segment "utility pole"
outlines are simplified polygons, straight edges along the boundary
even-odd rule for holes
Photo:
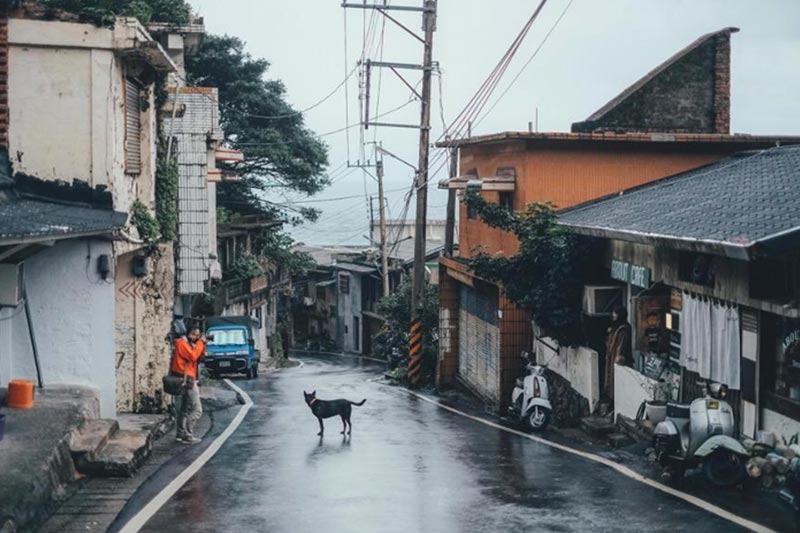
[[[428,187],[430,130],[431,94],[433,34],[436,28],[436,16],[437,0],[424,0],[423,22],[424,40],[423,69],[419,147],[419,157],[417,177],[415,186],[417,198],[416,207],[415,246],[412,297],[412,317],[416,318],[424,291],[424,282],[426,251],[427,193]]]
[[[371,195],[369,198],[370,224],[369,235],[370,244],[370,248],[374,246],[374,240],[373,236],[374,228],[374,217],[373,198]]]
[[[365,61],[366,75],[365,99],[369,100],[370,68],[389,68],[421,102],[421,116],[419,124],[409,124],[387,123],[370,121],[368,110],[363,116],[363,127],[376,126],[419,129],[419,161],[415,171],[414,188],[417,196],[416,209],[414,261],[411,306],[412,321],[410,326],[409,357],[407,377],[410,383],[415,386],[419,384],[421,378],[423,329],[418,316],[421,300],[424,294],[425,280],[427,196],[429,173],[429,157],[432,71],[434,67],[433,59],[433,34],[436,30],[437,0],[423,0],[423,7],[395,5],[391,5],[386,2],[369,4],[365,0],[361,3],[344,2],[340,5],[345,8],[374,9],[414,38],[424,46],[422,65],[405,63],[378,61]],[[424,37],[420,36],[389,14],[390,11],[421,12]],[[421,93],[417,92],[416,86],[403,77],[401,70],[422,71],[422,86]],[[388,260],[385,253],[385,236],[382,236],[384,262]],[[379,185],[382,189],[382,163],[381,164]],[[387,291],[387,281],[384,277],[384,291]],[[387,151],[380,149],[384,153],[400,159]],[[384,265],[384,276],[389,273]]]
[[[383,296],[387,297],[390,293],[388,265],[386,230],[385,208],[383,179],[384,175],[383,163],[382,159],[376,161],[376,170],[378,181],[379,207],[380,241],[381,261],[381,265],[383,292]]]
[[[445,244],[444,255],[452,258],[454,250],[454,233],[455,219],[456,193],[455,189],[449,188],[448,192],[445,233]],[[450,147],[450,169],[449,176],[451,179],[458,176],[458,147]]]

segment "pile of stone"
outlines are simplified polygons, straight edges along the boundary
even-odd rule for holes
[[[790,481],[800,475],[800,444],[796,443],[796,438],[788,442],[772,432],[759,432],[757,440],[745,439],[742,443],[752,456],[746,466],[748,475],[766,489],[773,489],[778,490],[784,486]]]

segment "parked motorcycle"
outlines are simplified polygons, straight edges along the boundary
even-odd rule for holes
[[[530,362],[526,366],[528,374],[517,379],[515,387],[512,392],[512,401],[508,412],[514,419],[524,423],[531,431],[541,431],[546,428],[551,418],[552,406],[549,400],[549,394],[548,385],[544,373],[545,368]],[[522,352],[523,359],[529,360],[528,352]]]
[[[703,471],[709,481],[718,486],[731,486],[740,483],[746,475],[745,466],[749,454],[739,441],[733,437],[735,429],[733,409],[724,399],[727,394],[727,387],[717,383],[706,382],[706,397],[696,399],[689,405],[668,402],[666,420],[658,423],[654,430],[653,443],[660,464],[668,469],[673,481],[679,482],[687,469],[695,468],[702,465]]]

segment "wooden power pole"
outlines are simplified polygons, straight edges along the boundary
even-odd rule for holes
[[[431,110],[431,86],[433,63],[432,59],[433,41],[433,34],[436,28],[436,20],[437,0],[424,0],[423,22],[424,38],[423,71],[421,103],[421,111],[418,172],[415,186],[417,198],[416,209],[415,244],[412,297],[412,316],[416,318],[424,291],[426,250],[427,198],[429,167],[430,120]]]
[[[383,177],[384,177],[383,160],[376,160],[376,170],[378,182],[379,215],[380,233],[381,269],[382,276],[383,294],[384,297],[389,296],[390,292],[388,265],[386,228],[385,210],[384,189]]]
[[[433,35],[436,29],[437,0],[423,0],[422,7],[402,5],[391,5],[386,2],[369,4],[365,0],[361,3],[344,2],[340,5],[345,8],[366,9],[374,9],[424,45],[422,65],[380,61],[365,61],[364,65],[367,71],[373,68],[387,68],[400,78],[403,82],[421,102],[421,116],[419,124],[396,124],[370,121],[368,110],[362,119],[364,128],[371,126],[419,128],[419,158],[415,174],[414,188],[417,196],[416,207],[415,242],[411,307],[412,318],[409,354],[408,378],[412,385],[418,385],[421,376],[422,341],[424,334],[418,317],[421,300],[424,294],[425,282],[427,194],[429,175],[429,156],[432,72],[434,67],[433,59]],[[389,15],[389,11],[422,12],[422,29],[425,35],[421,37],[398,20]],[[417,92],[416,87],[402,76],[400,70],[422,71],[422,84],[421,93]],[[365,99],[369,101],[370,74],[366,72],[366,92]],[[385,258],[385,238],[382,238],[383,244],[383,254]],[[386,291],[386,281],[384,281],[384,291]]]

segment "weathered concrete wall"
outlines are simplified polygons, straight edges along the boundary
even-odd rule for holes
[[[761,420],[761,426],[763,430],[775,432],[778,435],[783,437],[787,441],[796,435],[800,435],[800,421],[789,418],[771,410],[767,409],[762,409]]]
[[[164,406],[163,401],[161,377],[169,370],[170,346],[165,340],[171,323],[174,289],[174,262],[171,243],[157,246],[155,253],[147,258],[148,274],[141,278],[133,276],[131,263],[136,253],[145,253],[141,250],[119,255],[117,260],[115,284],[115,316],[116,404],[118,412],[143,412],[156,410]]]
[[[114,51],[114,30],[86,24],[20,19],[9,19],[9,63],[8,86],[9,114],[9,151],[15,171],[47,180],[82,181],[92,186],[107,186],[112,193],[115,209],[126,212],[137,198],[151,208],[154,204],[154,189],[156,118],[152,89],[142,93],[148,103],[141,114],[141,172],[135,177],[125,173],[125,77],[131,68]]]
[[[568,381],[574,390],[587,399],[592,413],[600,401],[599,369],[598,356],[597,352],[586,347],[572,348],[559,347],[558,343],[554,340],[549,338],[537,339],[534,345],[537,363],[545,366]]]
[[[621,414],[631,419],[635,418],[638,410],[642,402],[654,399],[659,387],[659,382],[643,375],[630,367],[615,365],[614,386],[614,408],[615,414]]]
[[[338,337],[340,345],[345,352],[353,352],[360,353],[363,346],[361,336],[361,332],[363,328],[363,319],[361,315],[361,276],[357,274],[339,271],[337,275],[338,305],[337,313],[338,313]],[[341,289],[341,284],[338,276],[349,276],[349,294],[342,294]],[[358,333],[355,332],[356,325],[354,320],[357,316],[358,320]],[[358,334],[358,349],[356,349],[355,335]]]
[[[113,283],[105,282],[97,273],[96,266],[99,255],[112,253],[111,243],[99,240],[72,240],[60,242],[25,261],[25,279],[45,386],[56,384],[75,384],[98,389],[102,416],[113,416],[115,412],[115,384],[113,331],[114,305]],[[36,379],[34,360],[25,313],[21,307],[0,311],[0,383],[5,383],[11,378]]]

